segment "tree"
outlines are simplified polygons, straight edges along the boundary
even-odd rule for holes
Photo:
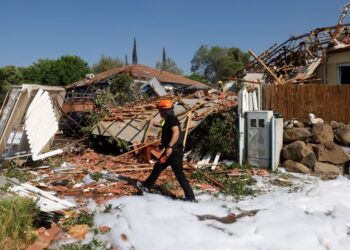
[[[132,64],[138,64],[137,50],[136,47],[136,38],[134,38],[134,42],[132,56]]]
[[[167,60],[165,49],[165,47],[163,47],[162,63],[162,67],[161,70],[168,71],[167,62],[166,58]]]
[[[123,74],[118,74],[111,82],[110,90],[114,97],[115,103],[118,105],[123,105],[128,102],[134,101],[141,97],[141,94],[138,87],[134,85],[133,81],[134,81],[133,77],[126,73],[121,73]]]
[[[235,75],[236,71],[243,67],[247,63],[249,62],[249,54],[243,52],[238,48],[230,47],[232,48],[226,48],[218,46],[214,46],[210,48],[206,45],[202,45],[196,52],[191,62],[191,71],[198,74],[202,76],[210,82],[213,83],[226,77],[231,77]]]
[[[45,85],[55,85],[64,86],[72,83],[84,78],[86,74],[90,72],[88,65],[84,60],[77,56],[67,55],[68,56],[63,56],[56,60],[46,59],[39,59],[38,62],[34,63],[23,71],[24,78],[27,82],[40,84]]]
[[[63,56],[58,59],[56,63],[57,64],[57,68],[59,75],[59,85],[63,85],[62,86],[73,83],[85,77],[90,71],[89,66],[88,68],[88,63],[84,61],[84,60],[77,56],[67,55],[68,56]]]
[[[236,155],[238,134],[236,122],[236,116],[237,112],[236,108],[232,108],[222,113],[213,114],[207,117],[190,135],[187,142],[186,147],[189,149],[194,149],[200,151],[203,155],[208,153],[215,154],[220,151],[222,157],[228,159],[234,159]]]
[[[92,71],[95,73],[99,73],[104,72],[111,69],[116,68],[123,66],[123,63],[121,59],[117,58],[113,58],[109,56],[102,55],[100,59],[96,65],[95,63],[92,67]]]
[[[166,62],[165,60],[166,70],[165,71],[179,75],[181,75],[183,74],[183,70],[179,68],[174,60],[168,57],[167,56]],[[155,68],[162,70],[164,63],[159,61],[155,63],[157,64],[156,65]]]
[[[187,76],[186,77],[192,80],[204,83],[207,83],[208,85],[209,82],[204,76],[197,73],[192,73],[191,75]]]
[[[45,59],[39,59],[38,62],[34,63],[30,66],[24,70],[24,78],[28,83],[32,83],[46,85],[60,85],[59,82],[60,82],[58,72],[56,61],[57,60]]]
[[[17,85],[23,82],[23,68],[18,68],[14,66],[5,66],[0,68],[0,108],[10,85]]]

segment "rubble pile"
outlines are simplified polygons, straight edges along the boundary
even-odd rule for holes
[[[237,77],[242,78],[248,73],[255,74],[261,73],[263,82],[254,82],[257,83],[282,84],[294,83],[292,84],[315,83],[321,83],[320,75],[316,69],[321,65],[327,63],[327,54],[336,50],[348,48],[350,45],[350,35],[349,30],[350,24],[342,24],[349,10],[349,4],[345,4],[343,11],[337,25],[328,27],[318,28],[301,35],[294,35],[284,42],[280,44],[275,44],[266,50],[257,57],[250,49],[249,52],[253,57],[252,61],[236,74]]]
[[[285,129],[283,137],[284,147],[282,150],[281,155],[284,160],[282,165],[287,171],[300,173],[321,175],[322,178],[333,178],[339,175],[343,172],[346,173],[350,160],[349,148],[350,144],[350,125],[339,123],[333,121],[329,124],[322,123],[306,124],[299,122],[288,123],[293,125]]]
[[[161,129],[159,125],[161,120],[159,112],[157,108],[160,98],[154,98],[147,101],[131,103],[121,107],[108,109],[106,117],[92,128],[92,134],[110,137],[117,140],[119,139],[134,144],[146,143],[159,138]],[[205,119],[209,114],[217,112],[222,112],[237,105],[236,95],[219,92],[211,89],[211,91],[198,91],[194,94],[185,96],[172,96],[168,97],[175,103],[174,109],[175,113],[179,120],[184,133],[185,137]]]

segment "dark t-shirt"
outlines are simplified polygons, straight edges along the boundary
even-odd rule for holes
[[[182,144],[183,139],[182,138],[182,134],[180,124],[178,118],[175,116],[170,116],[166,117],[164,125],[162,127],[162,139],[161,137],[162,145],[163,147],[167,147],[171,139],[172,133],[172,127],[177,126],[178,126],[179,130],[179,138],[177,142],[173,145],[173,149],[181,149],[183,142]]]

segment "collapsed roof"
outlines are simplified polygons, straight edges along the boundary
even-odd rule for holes
[[[207,89],[208,86],[200,82],[192,80],[183,76],[163,71],[140,64],[135,64],[112,69],[108,71],[95,75],[91,75],[91,77],[79,81],[65,87],[68,90],[83,87],[91,85],[96,85],[101,84],[107,82],[112,79],[117,75],[123,73],[128,73],[133,77],[138,80],[143,80],[148,81],[155,77],[159,82],[164,84],[168,83],[180,85],[185,87],[194,86],[199,88],[203,88]]]
[[[157,108],[157,104],[159,101],[159,97],[146,102],[129,104],[129,105],[109,110],[108,115],[92,129],[93,134],[116,138],[135,144],[144,143],[148,141],[156,140],[160,136],[161,128],[153,124],[159,122],[161,118]],[[236,105],[235,96],[229,96],[225,93],[217,92],[205,95],[202,90],[196,93],[196,94],[181,98],[182,97],[174,97],[173,100],[176,104],[174,108],[175,113],[179,119],[183,130],[185,131],[185,136],[203,121],[207,116],[213,112],[217,112],[225,110]]]
[[[318,82],[321,80],[315,78],[315,69],[321,64],[326,63],[326,56],[328,52],[350,47],[350,32],[349,30],[350,24],[342,24],[345,18],[349,9],[350,5],[348,2],[344,7],[337,26],[333,26],[315,29],[308,33],[291,37],[287,40],[279,45],[275,44],[266,50],[260,56],[255,56],[253,52],[249,51],[254,58],[248,65],[235,75],[241,78],[248,73],[264,73],[263,79],[265,83],[296,83],[308,81],[313,82]]]

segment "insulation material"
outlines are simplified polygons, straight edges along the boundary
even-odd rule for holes
[[[25,129],[29,143],[32,156],[33,160],[41,159],[40,153],[53,137],[58,130],[58,119],[56,118],[54,109],[48,92],[41,89],[40,88],[30,105],[26,113],[25,118]],[[62,152],[62,150],[55,151],[57,154]]]
[[[64,210],[71,209],[77,206],[73,203],[66,200],[60,199],[54,196],[48,192],[44,191],[29,184],[30,183],[18,184],[12,183],[14,186],[10,189],[11,191],[16,193],[21,196],[29,197],[37,201],[39,206],[42,211],[49,212]]]

